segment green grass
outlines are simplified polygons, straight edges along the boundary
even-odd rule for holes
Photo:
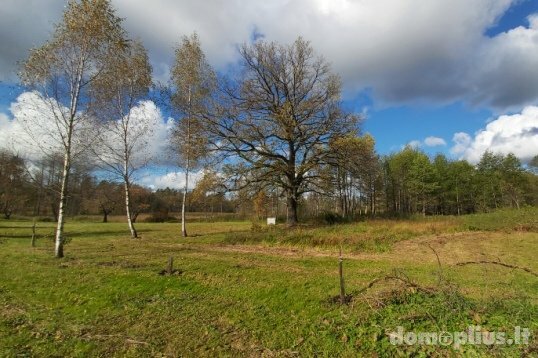
[[[491,231],[501,231],[508,232],[523,231],[538,232],[538,209],[530,207],[519,210],[510,210],[506,209],[484,214],[475,214],[462,217],[466,228],[470,230]]]
[[[392,346],[387,334],[400,326],[411,331],[461,331],[477,323],[484,330],[510,331],[518,325],[538,332],[538,279],[524,271],[491,265],[454,266],[457,262],[477,260],[500,261],[538,271],[535,256],[538,251],[538,237],[532,218],[536,211],[528,210],[524,212],[507,212],[456,218],[419,218],[403,221],[378,220],[327,227],[304,227],[291,231],[278,228],[270,231],[252,232],[250,222],[193,223],[188,228],[193,237],[180,239],[178,224],[138,224],[141,240],[130,240],[124,223],[70,222],[65,228],[71,240],[65,249],[66,258],[54,260],[52,237],[54,223],[38,222],[39,241],[36,249],[30,246],[30,221],[0,221],[0,356],[230,356],[372,356],[430,356],[472,355],[516,356],[537,354],[538,342],[534,334],[528,346],[464,346],[458,349],[438,346]],[[332,300],[338,293],[337,247],[344,245],[344,269],[348,292],[355,292],[372,280],[399,270],[421,286],[435,288],[435,293],[427,294],[394,282],[381,282],[361,294],[356,294],[348,305],[340,305]],[[173,256],[181,275],[159,276],[169,256]],[[442,285],[436,258],[430,246],[439,254],[442,264]]]

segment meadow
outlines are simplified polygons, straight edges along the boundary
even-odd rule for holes
[[[63,259],[54,259],[52,235],[55,223],[38,221],[36,247],[31,246],[31,221],[23,218],[0,221],[0,356],[138,357],[143,356],[402,356],[538,356],[538,262],[538,209],[523,209],[456,217],[414,217],[403,220],[374,219],[339,225],[304,225],[292,230],[279,226],[270,228],[248,221],[194,222],[189,225],[190,238],[180,238],[178,223],[138,223],[141,239],[130,240],[126,224],[117,220],[100,224],[90,217],[69,221],[66,226],[68,241]],[[392,345],[389,336],[399,326],[414,332],[463,332],[470,326],[480,326],[482,331],[504,331],[510,336],[516,326],[529,328],[531,335],[527,345]],[[346,296],[344,305],[339,300],[338,255],[342,249]],[[174,259],[174,272],[168,275],[166,268],[170,256]]]

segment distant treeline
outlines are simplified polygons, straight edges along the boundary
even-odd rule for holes
[[[404,215],[420,213],[426,215],[456,215],[488,211],[504,207],[538,206],[538,176],[532,162],[525,168],[513,154],[501,155],[485,152],[477,166],[464,160],[452,161],[441,154],[432,159],[419,150],[409,147],[388,156],[377,156],[373,150],[373,138],[366,136],[343,139],[342,146],[334,145],[334,158],[332,164],[321,170],[316,189],[302,197],[299,207],[300,216],[305,219],[330,215],[350,219],[365,215]],[[30,162],[7,150],[1,150],[0,155],[0,202],[2,215],[7,219],[14,215],[46,217],[56,220],[59,189],[61,182],[62,156]],[[251,188],[227,192],[217,172],[205,171],[202,178],[188,195],[188,212],[233,213],[242,218],[286,217],[286,196],[277,189],[266,188],[259,190]],[[122,183],[100,180],[95,176],[94,169],[86,165],[76,164],[73,170],[70,184],[68,215],[101,215],[106,222],[108,215],[124,215]],[[161,189],[154,191],[139,185],[133,185],[132,209],[135,221],[140,213],[150,214],[149,221],[170,221],[172,213],[180,211],[181,191],[173,189]]]
[[[0,203],[1,213],[7,220],[13,215],[48,217],[56,221],[58,213],[58,199],[60,191],[62,166],[62,159],[60,155],[33,162],[27,161],[12,152],[5,150],[0,150]],[[73,167],[71,175],[67,212],[67,216],[88,215],[102,215],[105,222],[109,215],[125,215],[124,196],[124,183],[97,179],[94,169],[86,164],[77,163]],[[179,190],[169,189],[162,189],[154,191],[139,185],[132,185],[132,214],[135,222],[139,214],[144,213],[152,214],[154,221],[165,221],[170,212],[179,212],[181,201]],[[200,185],[189,193],[189,210],[199,212],[234,212],[234,203],[219,192],[202,193],[204,181]]]
[[[364,162],[358,159],[356,164],[353,156],[348,156],[345,168],[338,168],[341,172],[336,183],[336,191],[339,206],[337,211],[344,216],[353,216],[359,214],[375,214],[380,213],[402,215],[420,213],[427,215],[456,215],[488,211],[504,207],[519,208],[523,206],[538,206],[538,177],[536,173],[536,157],[525,169],[517,157],[512,154],[504,155],[485,152],[476,166],[464,160],[449,160],[444,154],[439,154],[432,159],[420,150],[408,146],[396,153],[382,157],[372,156],[372,160]]]

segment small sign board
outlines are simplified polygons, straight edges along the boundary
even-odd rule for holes
[[[268,217],[267,220],[267,225],[276,225],[276,218],[274,217]]]

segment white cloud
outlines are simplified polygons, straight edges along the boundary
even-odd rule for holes
[[[451,153],[458,155],[460,155],[465,152],[465,151],[470,145],[472,141],[472,139],[470,135],[464,132],[456,132],[453,137],[453,142],[456,144],[450,149]]]
[[[6,114],[0,112],[0,146],[3,149],[14,149],[13,136],[14,138],[13,131],[14,131],[12,121]]]
[[[62,151],[61,139],[57,130],[50,104],[35,92],[23,92],[10,107],[13,119],[4,113],[0,113],[0,147],[14,151],[30,159],[40,159],[44,154],[50,154],[56,151]],[[165,163],[170,161],[167,148],[169,130],[175,124],[172,119],[165,121],[162,117],[161,112],[152,101],[142,101],[131,110],[132,123],[139,127],[134,132],[143,137],[135,148],[136,161],[147,157],[152,158],[153,163]],[[88,146],[87,141],[95,141],[91,126],[83,127],[79,125],[75,134],[75,155]],[[119,141],[110,136],[111,141]]]
[[[50,108],[36,92],[24,92],[10,106],[13,118],[4,113],[0,113],[0,148],[9,149],[31,160],[35,160],[43,157],[43,151],[50,153],[61,149],[61,143],[57,134],[54,130],[55,124]],[[175,162],[168,146],[170,129],[176,124],[173,119],[164,120],[159,109],[152,101],[142,101],[131,110],[131,123],[135,125],[131,133],[135,136],[141,136],[135,147],[133,160],[140,162],[147,158],[151,158],[149,163],[153,166],[134,178],[137,183],[156,189],[168,187],[178,189],[184,188],[185,178],[182,172],[171,172],[162,174],[162,168]],[[75,143],[82,143],[82,138],[95,142],[95,136],[88,135],[88,131],[80,131]],[[189,187],[194,187],[203,174],[203,171],[191,173]],[[112,143],[120,141],[105,127],[108,139]],[[111,128],[115,123],[110,123]],[[89,161],[91,157],[84,160]]]
[[[383,102],[398,103],[433,101],[444,103],[462,99],[469,102],[502,108],[528,104],[530,99],[538,99],[538,78],[534,76],[538,54],[537,29],[533,20],[528,28],[519,28],[492,38],[483,35],[510,6],[519,0],[409,0],[395,2],[391,0],[298,0],[294,1],[282,0],[249,0],[230,2],[211,0],[197,2],[161,0],[158,6],[148,6],[144,1],[116,0],[115,4],[131,32],[141,36],[152,50],[154,60],[159,63],[155,68],[166,68],[172,54],[171,49],[181,36],[198,30],[203,47],[212,63],[223,70],[237,59],[236,45],[251,40],[253,32],[263,34],[267,39],[288,43],[300,35],[311,41],[315,49],[333,63],[335,70],[341,74],[349,93],[365,88],[372,88],[375,97]],[[508,89],[490,84],[514,81],[531,91]]]
[[[422,145],[421,141],[417,140],[413,140],[408,143],[407,142],[407,146],[409,146],[413,148],[418,149]]]
[[[162,79],[166,78],[174,47],[182,36],[197,31],[210,62],[222,71],[237,60],[237,45],[251,40],[254,32],[262,34],[268,39],[288,43],[300,35],[311,41],[316,50],[334,64],[334,69],[342,76],[349,91],[370,88],[379,103],[407,103],[421,101],[444,103],[461,100],[502,110],[521,108],[538,100],[538,78],[535,74],[538,62],[538,16],[530,16],[528,27],[519,27],[490,38],[484,34],[517,0],[360,0],[283,0],[195,1],[157,0],[148,5],[147,1],[135,0],[112,0],[120,16],[125,18],[125,26],[133,37],[140,37],[148,48],[157,77]],[[0,64],[22,60],[27,54],[25,49],[41,44],[62,14],[57,0],[34,1],[32,6],[21,6],[18,0],[7,0],[0,18],[0,39],[2,43],[13,44],[0,54]],[[27,12],[38,8],[40,16],[28,16]],[[13,71],[14,67],[2,66],[2,71]]]
[[[420,140],[413,140],[407,143],[407,145],[411,147],[416,149],[420,148],[424,146],[431,147],[441,146],[445,146],[446,144],[445,140],[439,137],[431,136],[427,137],[422,141]]]
[[[538,68],[538,14],[528,17],[529,27],[518,27],[499,35],[480,44],[475,54],[476,58],[468,70],[469,79],[468,90],[472,102],[490,104],[497,108],[506,110],[519,111],[523,106],[536,104],[538,97],[538,77],[531,70]]]
[[[159,189],[171,188],[172,189],[183,189],[185,184],[185,174],[182,172],[176,171],[163,174],[158,174],[154,172],[148,171],[144,177],[139,180],[140,184],[148,187],[154,190]],[[189,174],[189,190],[191,190],[203,176],[203,171],[197,171]]]
[[[439,137],[430,136],[426,138],[425,137],[424,143],[426,146],[431,147],[442,146],[446,146],[446,144],[445,140]]]
[[[461,158],[466,159],[474,163],[478,162],[483,153],[487,150],[497,153],[505,154],[512,153],[523,161],[527,161],[538,154],[538,107],[534,106],[530,106],[523,109],[520,114],[508,115],[503,115],[487,124],[486,128],[479,131],[472,138],[469,134],[461,132],[454,135],[453,140],[455,144],[451,149],[452,153],[457,155]]]
[[[53,100],[46,100],[36,92],[23,92],[10,106],[10,111],[13,115],[13,118],[9,118],[6,114],[2,114],[2,119],[0,139],[0,146],[4,147],[31,159],[36,159],[41,157],[45,154],[52,154],[56,152],[61,152],[63,147],[61,135],[65,133],[65,127],[55,120],[55,115],[60,116],[61,112],[65,112],[66,108],[59,105]],[[80,154],[85,144],[91,137],[86,135],[86,128],[80,128],[75,133],[73,139],[73,154]]]
[[[163,120],[161,112],[154,102],[146,100],[140,102],[131,109],[128,118],[126,117],[122,120],[111,121],[104,124],[101,131],[100,140],[94,148],[102,162],[97,162],[98,166],[102,166],[103,161],[109,164],[102,167],[106,170],[110,170],[110,165],[114,168],[113,172],[117,174],[123,172],[123,158],[124,126],[127,119],[129,124],[127,138],[131,150],[130,157],[130,164],[135,169],[139,169],[149,164],[160,164],[166,160],[167,145],[170,127],[174,124],[172,120],[166,122]]]

